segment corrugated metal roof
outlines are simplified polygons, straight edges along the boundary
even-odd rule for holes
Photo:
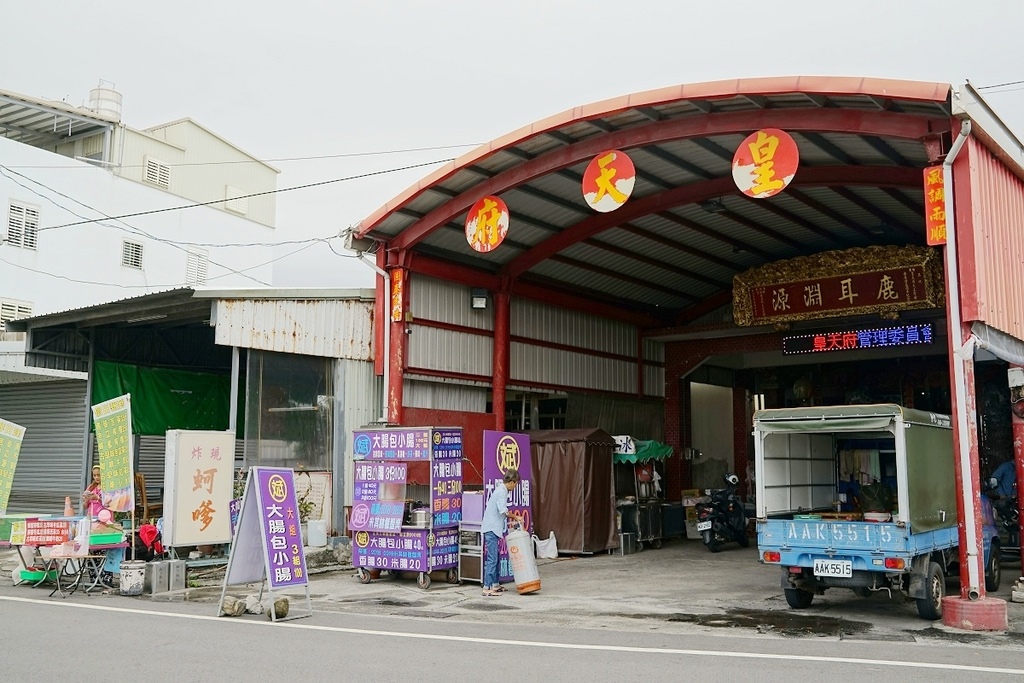
[[[768,262],[835,249],[876,244],[924,244],[922,168],[950,145],[953,120],[949,84],[854,78],[791,77],[687,84],[629,95],[571,109],[502,136],[427,176],[358,224],[356,233],[384,243],[389,263],[470,285],[500,287],[507,277],[513,294],[541,296],[651,328],[684,324],[706,313],[709,301],[727,301],[733,274]],[[795,137],[802,161],[792,185],[772,199],[752,200],[741,194],[731,179],[732,154],[747,135],[763,127],[780,127]],[[632,199],[612,214],[597,215],[585,204],[579,184],[588,162],[605,149],[620,149],[630,154],[638,173]],[[473,252],[463,236],[467,211],[477,199],[488,194],[498,194],[508,205],[512,222],[504,244],[488,253]]]

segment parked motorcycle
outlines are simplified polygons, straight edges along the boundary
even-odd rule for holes
[[[734,474],[730,473],[725,475],[726,488],[713,490],[710,495],[710,502],[698,504],[696,508],[697,512],[697,530],[701,535],[704,543],[712,553],[719,552],[721,544],[734,541],[746,548],[750,542],[747,533],[747,520],[743,502],[736,492],[740,479]]]
[[[1017,558],[1020,551],[1020,520],[1018,502],[1016,495],[1012,496],[999,495],[996,491],[996,479],[990,479],[986,490],[986,494],[992,504],[998,518],[998,526],[1000,539],[1002,543],[1001,549],[1002,553],[1010,558]]]

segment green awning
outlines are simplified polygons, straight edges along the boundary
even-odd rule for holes
[[[671,446],[654,440],[647,441],[641,440],[636,440],[636,452],[627,454],[625,453],[615,453],[613,460],[616,463],[630,463],[643,462],[651,460],[664,460],[668,458],[673,454],[673,450]]]

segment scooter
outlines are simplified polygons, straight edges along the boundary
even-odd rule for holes
[[[739,481],[735,474],[730,473],[725,475],[726,488],[713,490],[710,495],[710,502],[697,504],[697,530],[701,535],[704,543],[712,553],[719,552],[721,544],[734,541],[739,543],[742,547],[748,547],[750,542],[747,532],[747,521],[743,502],[736,493]]]
[[[1017,558],[1020,551],[1020,520],[1017,496],[1004,496],[996,493],[997,481],[990,478],[986,494],[997,514],[1000,539],[1004,541],[1001,548],[1002,553],[1010,558]]]

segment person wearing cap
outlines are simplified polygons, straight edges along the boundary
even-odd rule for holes
[[[514,490],[520,479],[519,473],[514,469],[507,469],[503,474],[503,486],[495,485],[486,504],[481,527],[484,538],[484,564],[482,581],[484,597],[496,596],[505,591],[500,585],[498,568],[499,558],[499,541],[507,531],[508,520],[511,519],[521,524],[522,520],[518,514],[508,509],[508,493]]]

